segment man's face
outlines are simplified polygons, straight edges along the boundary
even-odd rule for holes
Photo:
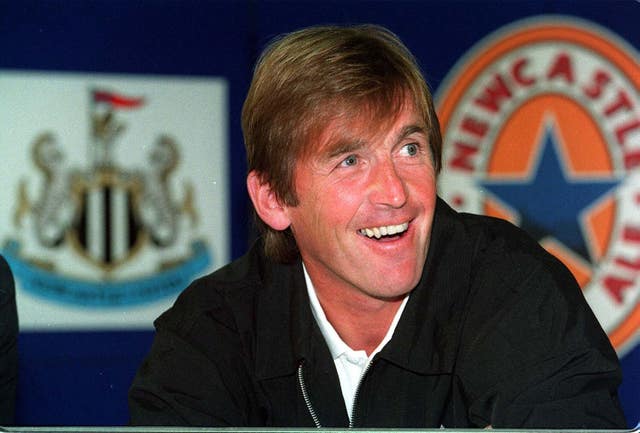
[[[371,128],[372,120],[365,118],[350,120],[333,120],[320,136],[316,149],[297,163],[294,175],[294,182],[299,205],[285,208],[302,258],[314,284],[318,288],[364,300],[373,298],[388,300],[397,299],[412,290],[420,279],[428,247],[436,196],[436,176],[424,123],[411,103],[407,103],[397,117],[382,128]]]

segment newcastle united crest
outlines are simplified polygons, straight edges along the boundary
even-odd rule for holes
[[[30,158],[39,175],[22,179],[15,187],[17,192],[13,213],[13,222],[16,235],[4,240],[3,252],[27,292],[59,302],[87,306],[109,306],[138,304],[176,293],[181,290],[200,272],[210,266],[211,256],[205,241],[195,235],[200,220],[193,186],[188,178],[177,184],[174,176],[181,159],[182,145],[171,134],[159,132],[140,144],[142,159],[134,165],[128,157],[134,149],[119,148],[128,129],[122,115],[126,112],[145,109],[147,102],[144,97],[130,97],[111,91],[97,89],[90,92],[89,134],[84,166],[71,162],[69,149],[55,131],[37,132],[30,146]]]

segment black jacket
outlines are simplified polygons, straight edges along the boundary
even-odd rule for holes
[[[16,308],[14,280],[9,267],[4,258],[0,255],[0,425],[11,425],[14,421],[18,363],[17,342],[18,328],[18,321]]]
[[[435,216],[430,247],[422,279],[413,292],[391,340],[375,358],[360,385],[353,413],[355,427],[485,427],[508,427],[603,428],[626,427],[616,396],[620,375],[617,357],[568,270],[516,227],[501,220],[457,213],[439,200]],[[258,243],[246,256],[195,282],[179,298],[175,305],[156,321],[157,334],[149,356],[140,368],[130,391],[131,423],[141,425],[269,426],[314,426],[309,406],[322,427],[343,427],[349,424],[334,363],[310,309],[301,264],[283,265],[266,261]],[[303,399],[302,387],[310,401]]]

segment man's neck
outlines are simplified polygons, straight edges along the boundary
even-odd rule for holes
[[[341,287],[337,284],[323,284],[325,281],[312,280],[305,266],[305,276],[310,287],[310,294],[316,297],[326,319],[341,339],[346,344],[353,350],[363,350],[369,355],[378,347],[387,334],[406,296],[399,297],[394,299],[381,299],[375,298],[355,289]]]
[[[369,355],[378,347],[386,335],[396,314],[402,303],[403,298],[390,301],[381,301],[377,307],[365,310],[351,304],[345,303],[333,296],[324,296],[321,291],[317,291],[318,298],[328,320],[345,343],[354,350],[363,350]]]

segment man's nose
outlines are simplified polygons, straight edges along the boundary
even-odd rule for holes
[[[405,180],[399,174],[393,162],[389,161],[385,161],[376,165],[372,171],[370,200],[373,204],[389,206],[397,208],[401,207],[406,203],[407,197],[407,192]]]

